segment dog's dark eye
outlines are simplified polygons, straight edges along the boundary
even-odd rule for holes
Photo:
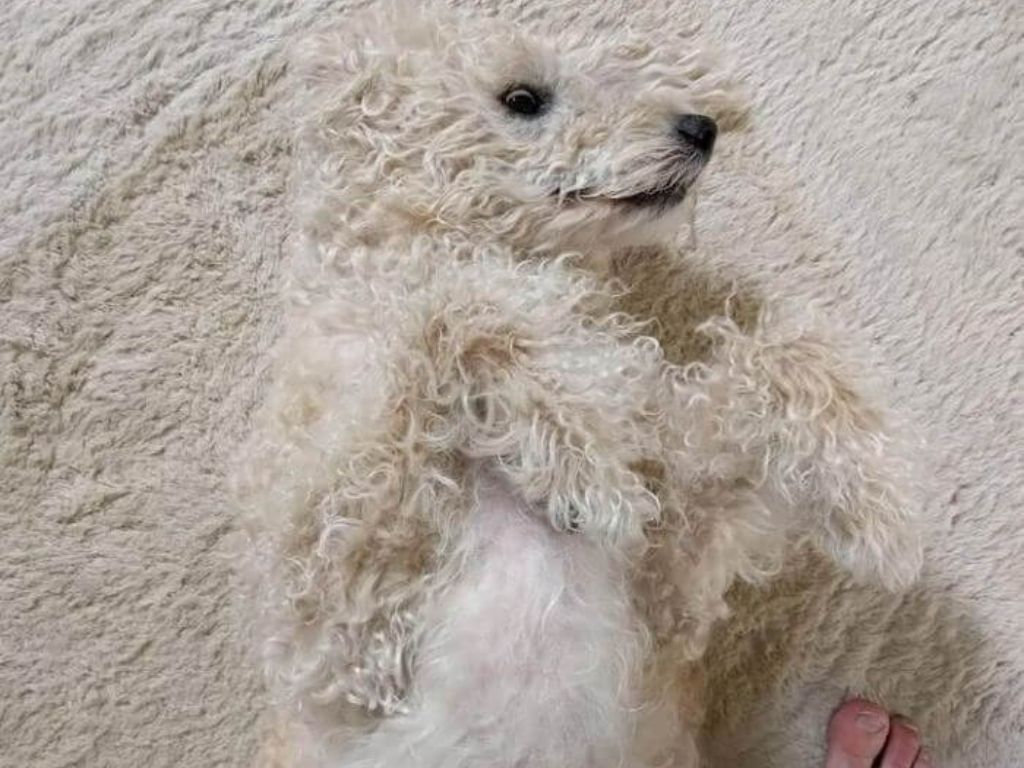
[[[542,113],[546,105],[546,100],[542,94],[535,89],[525,86],[517,85],[505,91],[500,98],[503,104],[510,112],[527,117],[536,117]]]

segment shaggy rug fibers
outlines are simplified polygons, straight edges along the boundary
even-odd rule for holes
[[[281,49],[293,36],[350,11],[345,2],[89,0],[67,3],[8,0],[0,17],[0,559],[0,763],[4,766],[242,766],[251,763],[259,730],[260,688],[237,641],[224,539],[232,525],[222,474],[265,380],[265,353],[276,332],[279,270],[290,226],[285,189],[290,160],[289,81]],[[825,304],[836,322],[867,339],[901,406],[930,438],[928,513],[936,523],[924,579],[909,595],[893,596],[855,585],[812,558],[797,562],[765,589],[735,589],[736,614],[718,633],[705,667],[710,700],[705,733],[717,767],[818,767],[825,718],[846,690],[864,691],[918,720],[944,766],[1012,768],[1024,757],[1024,410],[1021,375],[1024,364],[1024,85],[1024,13],[1016,0],[851,1],[758,0],[686,4],[663,3],[668,24],[696,19],[735,56],[751,89],[756,115],[747,133],[723,139],[698,208],[699,257]],[[614,25],[629,15],[629,2],[501,2],[505,12],[538,24]]]

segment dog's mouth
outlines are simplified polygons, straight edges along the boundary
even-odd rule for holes
[[[686,184],[679,183],[672,186],[661,186],[627,195],[605,195],[589,188],[582,188],[566,193],[557,189],[552,195],[564,202],[601,201],[614,205],[640,209],[664,209],[680,204],[687,194],[688,188]]]
[[[711,154],[710,146],[694,148],[687,145],[686,149],[672,147],[647,157],[641,168],[621,169],[626,172],[612,171],[610,178],[594,182],[590,179],[578,177],[566,179],[567,185],[556,186],[550,194],[561,204],[579,204],[594,202],[639,212],[660,214],[682,203],[703,171]],[[646,188],[640,187],[646,182],[651,185]]]
[[[667,208],[681,203],[685,197],[688,189],[684,183],[669,187],[657,188],[622,197],[615,197],[603,198],[612,203],[640,208]]]

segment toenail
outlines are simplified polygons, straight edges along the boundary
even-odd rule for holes
[[[879,712],[872,710],[862,710],[856,717],[857,724],[860,729],[868,733],[877,733],[885,729],[888,724],[888,718]]]
[[[918,756],[915,764],[915,768],[934,768],[934,763],[930,753],[926,750],[922,750]]]
[[[916,736],[920,736],[920,729],[914,723],[904,716],[900,715],[894,715],[892,720],[898,721],[903,728],[912,732]]]

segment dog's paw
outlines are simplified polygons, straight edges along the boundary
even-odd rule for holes
[[[660,507],[657,497],[648,489],[641,478],[631,471],[612,462],[598,461],[596,456],[588,457],[564,445],[562,450],[540,455],[525,452],[513,458],[504,457],[498,461],[498,467],[505,478],[539,514],[545,518],[555,530],[594,538],[625,549],[643,540],[645,527],[659,517]]]
[[[660,509],[657,498],[633,478],[625,478],[622,486],[591,483],[566,492],[552,494],[546,501],[546,513],[553,527],[566,532],[577,533],[622,545],[639,542],[643,539],[645,526],[658,519]]]

